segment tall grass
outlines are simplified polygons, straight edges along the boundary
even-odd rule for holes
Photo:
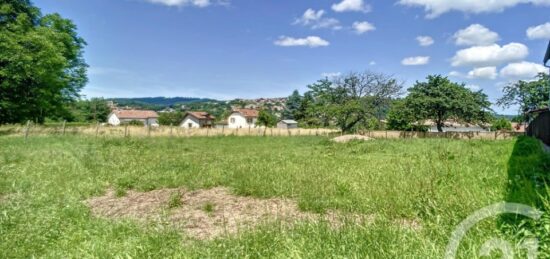
[[[492,141],[467,141],[440,139],[382,140],[336,144],[323,137],[277,137],[143,138],[88,138],[80,136],[31,137],[26,143],[22,138],[4,137],[0,141],[0,258],[45,257],[53,258],[76,257],[300,257],[442,258],[449,237],[455,226],[474,211],[505,199],[509,194],[509,162],[516,140]],[[208,241],[198,241],[169,226],[154,223],[144,226],[131,221],[115,221],[93,217],[82,201],[93,196],[101,195],[111,186],[122,194],[129,189],[145,191],[163,188],[185,187],[191,190],[215,187],[228,186],[235,194],[262,198],[281,197],[296,199],[301,210],[322,213],[331,210],[377,216],[375,222],[361,226],[351,224],[335,229],[324,223],[304,222],[290,229],[274,223],[232,237]],[[502,231],[497,217],[483,222],[473,229],[461,246],[460,256],[473,258],[488,235],[499,235],[510,238],[510,233]],[[417,230],[408,229],[395,223],[398,219],[414,220],[423,226]]]

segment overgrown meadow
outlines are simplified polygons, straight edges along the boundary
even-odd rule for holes
[[[537,140],[522,137],[517,140],[493,141],[473,141],[438,139],[382,140],[336,144],[323,137],[108,138],[76,136],[32,137],[26,141],[20,137],[0,136],[0,258],[86,258],[207,257],[346,258],[442,258],[451,233],[460,222],[479,209],[492,204],[508,200],[548,210],[548,195],[545,184],[550,167],[550,159],[540,151]],[[148,191],[165,188],[184,187],[191,190],[206,189],[220,186],[227,187],[236,195],[264,198],[279,197],[295,200],[303,211],[321,213],[334,210],[342,212],[375,216],[375,221],[368,224],[346,224],[338,229],[321,222],[303,222],[289,228],[276,224],[268,224],[231,236],[208,241],[200,241],[168,225],[159,223],[139,224],[131,220],[113,220],[93,216],[83,201],[91,197],[103,195],[108,188],[114,188],[120,196],[128,190]],[[543,217],[543,223],[517,218],[493,217],[478,223],[461,242],[459,258],[478,257],[480,245],[494,237],[516,242],[533,235],[541,240],[539,256],[549,256],[548,217]],[[402,219],[416,222],[420,228],[406,228],[395,222]],[[496,251],[491,256],[498,257],[500,252]]]

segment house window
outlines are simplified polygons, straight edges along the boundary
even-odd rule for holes
[[[188,128],[192,128],[192,123],[188,123]]]
[[[253,119],[251,118],[247,118],[247,123],[252,124],[253,123]]]
[[[231,118],[230,121],[230,123],[234,124],[235,122],[235,118]]]

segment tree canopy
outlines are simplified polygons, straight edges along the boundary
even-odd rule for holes
[[[498,105],[507,108],[518,104],[521,113],[525,113],[531,110],[548,106],[550,90],[550,76],[542,73],[538,75],[537,80],[533,81],[525,81],[521,80],[507,85],[503,88],[504,95],[497,102]]]
[[[7,123],[16,123],[31,120],[43,122],[46,117],[60,116],[67,113],[67,103],[78,99],[80,90],[87,84],[86,70],[87,66],[83,58],[83,50],[86,43],[76,32],[76,26],[69,20],[63,18],[57,14],[44,15],[27,0],[6,0],[0,3],[0,124]]]
[[[417,82],[412,88],[408,89],[409,94],[404,100],[402,105],[395,106],[391,113],[390,121],[397,123],[404,124],[406,120],[409,120],[409,124],[414,123],[421,122],[425,120],[431,120],[436,124],[438,131],[442,132],[445,121],[450,119],[470,123],[489,122],[491,119],[491,114],[490,103],[486,94],[481,91],[472,91],[464,86],[466,85],[452,82],[446,77],[437,75],[433,76],[428,76],[426,82]]]

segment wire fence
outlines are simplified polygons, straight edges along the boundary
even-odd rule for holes
[[[0,135],[21,136],[27,138],[31,136],[74,135],[78,135],[114,137],[205,137],[228,136],[279,136],[283,137],[304,136],[321,136],[332,137],[343,135],[341,131],[334,129],[316,128],[318,129],[305,129],[301,128],[295,129],[265,128],[240,128],[236,129],[228,128],[200,128],[190,129],[173,126],[145,127],[141,126],[111,126],[102,124],[79,126],[70,126],[65,124],[51,125],[44,126],[31,123],[24,125],[8,125],[0,126]],[[431,138],[440,138],[470,140],[501,140],[512,139],[525,134],[521,132],[505,132],[501,131],[491,132],[418,132],[396,131],[365,131],[358,134],[363,135],[376,139],[408,139]]]

